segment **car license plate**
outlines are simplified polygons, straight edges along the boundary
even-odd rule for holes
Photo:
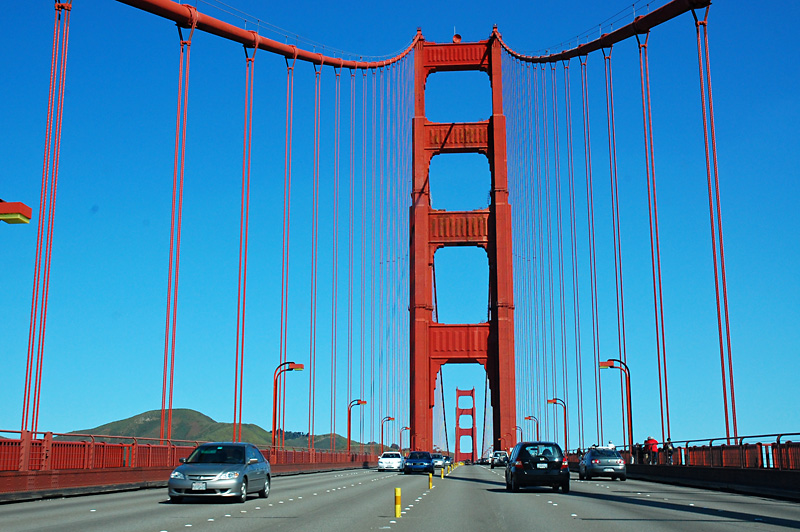
[[[548,468],[548,464],[544,463],[539,463],[538,465],[537,463],[537,468],[540,469],[546,469]]]
[[[195,491],[206,490],[206,482],[192,482],[192,490]]]
[[[612,468],[605,468],[604,471],[607,472],[612,472],[615,470]]]

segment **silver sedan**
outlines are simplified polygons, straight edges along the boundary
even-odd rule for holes
[[[171,502],[178,503],[185,497],[234,497],[240,502],[245,502],[248,494],[257,492],[260,497],[268,497],[271,480],[270,464],[256,447],[249,443],[204,443],[196,448],[187,459],[181,459],[182,464],[171,473],[168,485],[168,491]]]

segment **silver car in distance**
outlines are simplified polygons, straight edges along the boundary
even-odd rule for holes
[[[241,502],[245,502],[248,494],[257,492],[259,496],[265,498],[269,496],[271,477],[270,465],[256,446],[246,443],[217,442],[200,445],[171,473],[168,483],[168,491],[171,502],[178,503],[185,497],[232,497]]]

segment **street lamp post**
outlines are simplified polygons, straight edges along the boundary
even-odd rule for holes
[[[386,416],[381,420],[380,427],[380,436],[381,440],[380,445],[380,452],[383,453],[384,446],[383,429],[384,423],[388,421],[394,421],[395,418],[390,416]]]
[[[402,427],[400,431],[400,451],[402,456],[403,447],[402,444],[402,433],[407,430],[410,431],[410,427],[406,426],[404,427]]]
[[[536,437],[537,441],[540,440],[539,422],[538,417],[530,415],[532,416],[527,416],[523,419],[527,420],[531,420],[536,422]]]
[[[351,411],[354,406],[364,405],[367,404],[367,400],[355,399],[350,402],[348,406],[347,429],[347,453],[349,454],[351,450]]]
[[[565,402],[559,398],[553,398],[547,400],[547,404],[554,404],[562,406],[564,411],[564,426],[565,440],[564,453],[568,452],[567,451],[568,432],[567,425],[567,411]]]
[[[628,366],[622,361],[618,359],[609,359],[609,360],[599,362],[599,367],[602,369],[608,368],[619,369],[625,374],[626,388],[627,413],[628,429],[628,448],[632,457],[633,449],[633,438],[632,417],[630,372]]]
[[[23,203],[19,202],[6,202],[0,199],[0,221],[3,221],[9,224],[14,224],[29,223],[32,216],[32,209]]]
[[[281,373],[288,371],[300,371],[304,369],[303,364],[299,364],[292,362],[285,362],[279,365],[278,365],[274,373],[273,384],[273,401],[272,424],[272,449],[275,450],[277,422],[277,380]]]
[[[524,432],[521,426],[516,425],[518,426],[515,426],[516,431],[518,431],[520,436],[520,439],[517,441],[523,441],[524,439]]]

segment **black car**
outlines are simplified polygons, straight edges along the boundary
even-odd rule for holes
[[[430,452],[422,451],[412,451],[406,458],[404,464],[404,473],[407,474],[413,472],[421,472],[434,473],[434,463]]]
[[[558,444],[551,442],[537,442],[520,442],[513,449],[506,466],[505,474],[506,490],[517,492],[521,487],[534,486],[551,486],[555,492],[560,488],[564,493],[568,493],[570,489],[569,482],[569,471],[567,459]]]

